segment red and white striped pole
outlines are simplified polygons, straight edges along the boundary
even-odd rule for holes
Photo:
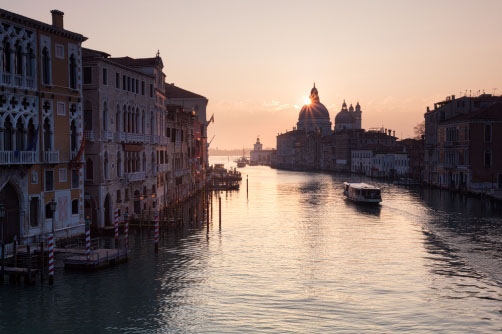
[[[129,232],[128,217],[128,213],[127,210],[124,214],[124,221],[125,223],[124,227],[125,247],[127,251],[128,249],[129,244],[128,240]]]
[[[49,277],[49,284],[52,285],[54,284],[54,235],[53,233],[49,233],[48,239],[49,255],[48,263]]]
[[[158,211],[155,211],[154,214],[155,225],[154,230],[155,249],[155,253],[158,253],[158,249],[159,231],[159,216]]]
[[[91,253],[91,247],[90,228],[90,218],[88,217],[86,217],[85,222],[85,231],[86,245],[86,249],[87,261],[90,261]]]
[[[119,242],[118,237],[119,239],[119,218],[118,214],[119,212],[117,207],[114,212],[114,233],[115,243],[115,247],[118,248],[118,244]]]

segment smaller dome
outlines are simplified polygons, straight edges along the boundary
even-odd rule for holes
[[[354,120],[353,114],[346,110],[342,110],[336,115],[335,120],[335,125],[344,124],[351,124],[353,123],[355,119]]]
[[[361,109],[359,102],[357,102],[355,110],[358,111],[362,110]]]
[[[353,108],[352,103],[349,108],[349,112],[353,112],[354,110],[354,106]]]

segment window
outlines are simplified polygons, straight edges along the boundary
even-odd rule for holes
[[[107,127],[108,118],[107,109],[107,104],[108,103],[104,102],[103,107],[103,130],[107,131],[105,130],[109,129]]]
[[[65,182],[67,182],[67,175],[66,168],[60,168],[59,171],[59,181],[60,183]]]
[[[122,168],[121,153],[119,152],[117,152],[117,177],[122,177]]]
[[[18,74],[23,74],[23,54],[21,46],[18,45],[16,49],[15,58],[14,57],[15,63],[15,73]]]
[[[490,149],[486,149],[484,155],[484,165],[486,168],[490,168],[492,163],[492,153]]]
[[[143,80],[141,83],[141,94],[144,95],[145,95],[145,83]]]
[[[121,203],[122,202],[121,199],[121,191],[120,189],[116,191],[116,201],[117,203]]]
[[[60,44],[56,44],[55,47],[55,54],[56,58],[63,59],[64,59],[64,46]]]
[[[485,126],[484,133],[485,142],[491,142],[491,137],[492,132],[491,130],[491,126],[490,124],[486,124]]]
[[[150,84],[150,97],[153,97],[153,86],[154,85]]]
[[[131,78],[129,77],[127,77],[127,91],[131,91]]]
[[[103,85],[107,85],[108,80],[108,76],[107,69],[105,68],[102,69],[103,74],[103,78],[102,79]]]
[[[138,95],[139,91],[139,81],[137,78],[135,81],[135,91]]]
[[[77,67],[76,60],[73,54],[70,56],[69,65],[69,73],[70,77],[69,79],[70,85],[69,85],[71,89],[76,89],[77,87]]]
[[[63,102],[57,102],[57,115],[60,116],[64,116],[66,115],[65,108],[65,103]]]
[[[123,82],[122,85],[122,89],[125,90],[126,90],[127,86],[126,81],[127,83],[127,79],[125,75],[122,75]]]
[[[87,100],[84,104],[84,129],[89,131],[92,130],[92,104],[88,101]]]
[[[45,46],[42,51],[42,76],[43,84],[50,84],[51,80],[50,65],[50,58],[48,49]]]
[[[128,201],[129,199],[129,189],[125,189],[125,201]]]
[[[26,73],[28,77],[32,78],[34,75],[34,61],[35,57],[33,53],[33,49],[30,49],[26,60]]]
[[[166,128],[166,137],[170,137],[170,132],[171,134],[170,128]]]
[[[38,184],[38,172],[34,170],[33,170],[31,174],[31,184]]]
[[[83,70],[83,76],[84,84],[91,84],[92,82],[92,68],[90,67],[84,67]]]
[[[11,68],[10,49],[10,43],[5,39],[3,47],[2,58],[2,72],[6,73],[10,73],[11,72]]]
[[[77,189],[78,189],[80,184],[79,175],[79,170],[77,169],[72,169],[71,174],[71,184],[72,188]]]
[[[70,147],[71,151],[77,151],[77,129],[75,124],[75,120],[74,119],[71,123],[70,128]]]
[[[89,157],[86,162],[86,179],[89,180],[93,180],[93,162]]]
[[[52,133],[51,126],[49,118],[46,118],[44,122],[43,128],[44,134],[44,150],[47,151],[51,151],[52,147]]]
[[[109,163],[108,154],[109,153],[105,152],[104,157],[104,178],[107,179],[109,178]]]
[[[32,197],[30,200],[30,225],[31,227],[35,227],[39,225],[38,216],[39,218],[39,197]]]
[[[74,199],[73,201],[72,199],[72,215],[78,215],[79,211],[79,201],[78,199]]]
[[[119,73],[116,72],[115,74],[116,88],[119,89],[120,87],[120,77]]]
[[[53,171],[51,170],[46,170],[45,173],[45,191],[53,191]]]

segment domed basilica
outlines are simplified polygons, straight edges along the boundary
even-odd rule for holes
[[[314,83],[314,87],[311,89],[310,98],[311,103],[303,106],[299,114],[299,117],[297,125],[298,130],[304,130],[307,132],[316,131],[320,131],[321,135],[329,135],[331,132],[331,125],[329,113],[326,107],[321,103],[319,98],[318,91]]]
[[[347,110],[347,106],[344,100],[341,111],[336,115],[335,120],[335,131],[350,129],[361,129],[361,125],[362,113],[359,103],[357,103],[355,108],[351,105]]]

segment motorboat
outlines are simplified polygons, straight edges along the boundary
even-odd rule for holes
[[[364,183],[356,183],[344,182],[344,195],[349,199],[355,202],[362,203],[366,203],[377,204],[382,201],[380,188]]]

